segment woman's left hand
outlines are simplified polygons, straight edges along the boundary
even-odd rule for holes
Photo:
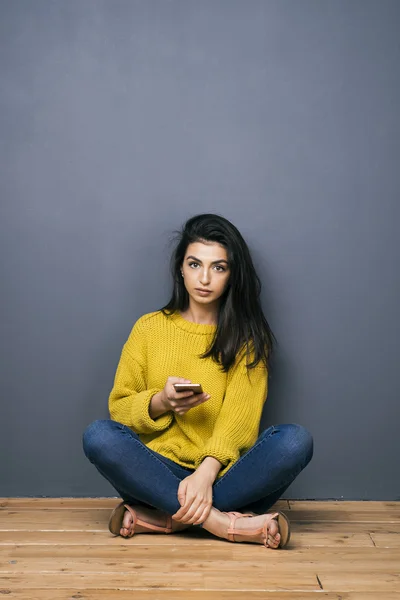
[[[213,477],[204,472],[196,471],[181,481],[178,490],[178,497],[181,507],[171,518],[182,523],[197,525],[203,523],[207,518],[210,512],[212,505],[212,486],[214,481]]]

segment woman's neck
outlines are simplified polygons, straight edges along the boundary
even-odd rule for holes
[[[181,311],[181,316],[185,319],[196,324],[215,325],[217,324],[217,319],[218,313],[216,308],[214,306],[210,311],[210,307],[195,306],[191,305],[184,311]]]

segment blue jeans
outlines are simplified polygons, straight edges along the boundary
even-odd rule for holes
[[[112,420],[98,420],[89,425],[83,434],[83,447],[87,457],[116,490],[123,500],[130,504],[141,504],[148,505],[166,512],[171,515],[178,511],[180,505],[177,497],[179,482],[195,471],[178,464],[145,446],[138,436],[129,427]],[[284,424],[269,427],[261,433],[256,442],[222,477],[216,480],[213,486],[213,506],[222,511],[236,510],[243,512],[248,510],[260,514],[265,513],[281,496],[301,471],[306,467],[313,455],[313,439],[308,430],[298,424]]]

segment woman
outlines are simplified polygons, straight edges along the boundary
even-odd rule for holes
[[[260,300],[260,281],[255,271],[248,247],[237,228],[222,216],[202,213],[189,219],[182,230],[172,258],[173,284],[172,299],[162,309],[144,315],[135,323],[122,351],[109,401],[111,420],[93,422],[84,433],[84,453],[124,499],[111,514],[109,528],[113,534],[130,537],[135,533],[156,532],[172,533],[194,525],[201,526],[215,535],[229,540],[261,543],[271,548],[283,547],[289,542],[290,526],[287,517],[281,512],[266,513],[312,458],[313,438],[304,427],[294,424],[270,426],[258,436],[261,415],[268,388],[268,372],[274,337],[262,311]],[[204,393],[175,390],[175,383],[200,383]]]

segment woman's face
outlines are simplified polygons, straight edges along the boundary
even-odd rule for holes
[[[227,287],[230,274],[227,251],[223,246],[215,242],[204,243],[200,242],[196,242],[188,245],[183,262],[181,266],[181,271],[186,289],[192,301],[202,305],[209,305],[215,303],[222,295]],[[210,291],[208,293],[200,292],[205,289]]]

